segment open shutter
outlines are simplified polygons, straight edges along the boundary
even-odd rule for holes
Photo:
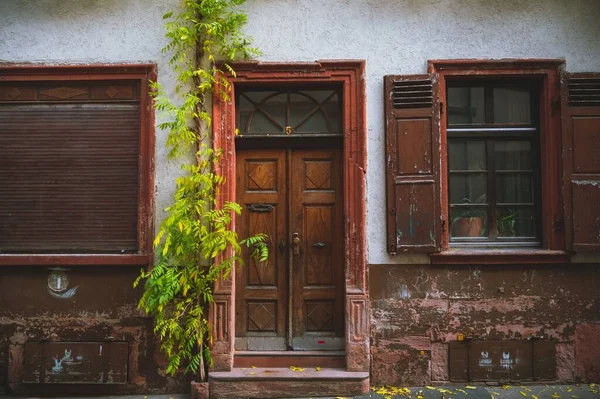
[[[567,105],[563,118],[563,129],[565,184],[564,190],[565,198],[565,211],[567,248],[579,251],[600,250],[600,73],[570,73],[563,80],[563,88],[567,95],[565,101]]]
[[[436,75],[411,75],[409,76],[386,76],[384,80],[385,88],[386,142],[387,235],[387,251],[392,254],[400,252],[439,252],[441,239],[440,156],[439,106]]]

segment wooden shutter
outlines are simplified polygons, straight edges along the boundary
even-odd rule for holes
[[[138,165],[140,126],[138,85],[114,84],[97,84],[89,83],[4,85],[0,87],[0,224],[0,251],[4,253],[67,253],[82,252],[129,253],[137,251],[138,218]]]
[[[565,199],[567,248],[579,251],[600,250],[600,73],[570,73],[563,80],[563,91],[566,95],[566,109],[563,115],[563,133],[565,181],[564,193]]]
[[[412,75],[410,76],[386,76],[384,80],[385,89],[386,145],[387,237],[388,252],[392,254],[411,251],[418,252],[439,252],[441,241],[440,154],[439,106],[436,75]]]

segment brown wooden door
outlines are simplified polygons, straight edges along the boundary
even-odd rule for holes
[[[273,150],[246,150],[237,152],[237,199],[243,209],[242,216],[237,218],[237,228],[241,237],[259,233],[267,233],[270,252],[268,261],[257,262],[244,253],[244,265],[238,267],[236,275],[236,350],[334,350],[343,349],[343,242],[341,149],[305,150],[277,149]]]

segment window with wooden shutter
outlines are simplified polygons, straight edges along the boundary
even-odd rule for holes
[[[386,158],[387,222],[387,251],[392,254],[400,252],[439,252],[441,241],[441,232],[440,161],[439,107],[436,75],[385,76]]]
[[[565,197],[567,247],[577,251],[600,250],[600,73],[569,73],[563,83],[563,94],[566,94],[566,109],[563,113],[563,126],[565,185],[564,191]]]
[[[148,261],[138,256],[151,250],[151,197],[153,139],[149,136],[148,115],[149,107],[148,88],[151,66],[121,67],[20,67],[0,69],[3,81],[0,85],[0,255],[0,262],[7,264],[75,264],[138,264]],[[77,261],[68,258],[68,254],[77,254]]]

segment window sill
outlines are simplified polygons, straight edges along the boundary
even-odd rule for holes
[[[432,264],[516,264],[520,265],[527,264],[559,264],[570,263],[572,253],[564,251],[552,250],[519,248],[503,249],[481,249],[459,248],[451,248],[438,253],[430,254]]]
[[[0,254],[0,266],[68,266],[72,267],[81,266],[145,266],[149,265],[150,256],[146,254]]]

